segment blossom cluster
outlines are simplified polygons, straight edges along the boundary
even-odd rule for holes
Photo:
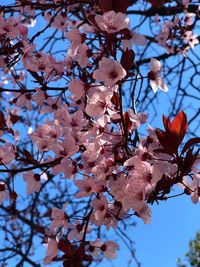
[[[166,93],[170,88],[162,77],[162,63],[154,57],[150,57],[144,76],[142,66],[138,65],[135,56],[136,47],[147,46],[148,40],[145,35],[131,29],[130,20],[125,13],[128,6],[117,3],[110,9],[108,2],[102,1],[92,7],[86,4],[85,19],[80,16],[75,16],[79,4],[70,3],[67,8],[58,9],[62,1],[54,1],[55,9],[43,11],[44,19],[49,26],[60,32],[68,44],[63,44],[65,53],[59,58],[38,48],[33,42],[39,35],[35,35],[30,39],[28,33],[29,27],[33,27],[36,14],[29,6],[21,9],[22,16],[5,18],[0,14],[0,42],[4,53],[0,61],[0,66],[5,74],[12,76],[9,80],[19,86],[19,90],[11,90],[12,96],[9,102],[16,108],[0,112],[0,137],[10,136],[0,147],[0,160],[1,170],[10,174],[12,178],[18,173],[22,172],[28,195],[39,194],[42,187],[48,180],[49,172],[53,177],[59,176],[66,182],[71,181],[76,189],[73,201],[87,200],[87,211],[78,218],[71,216],[69,204],[61,209],[53,206],[50,214],[51,224],[46,234],[48,246],[44,263],[48,264],[57,261],[63,261],[64,266],[80,266],[83,261],[90,262],[101,255],[114,260],[119,245],[114,240],[104,240],[92,234],[94,229],[104,227],[108,231],[112,228],[117,228],[122,220],[135,216],[141,218],[144,223],[150,223],[151,215],[150,204],[167,199],[175,185],[184,194],[190,195],[193,203],[197,203],[200,199],[199,154],[192,148],[200,142],[200,138],[193,138],[182,144],[188,128],[187,116],[183,111],[179,112],[172,121],[163,116],[164,130],[148,127],[146,136],[140,136],[137,130],[148,121],[148,114],[144,112],[137,112],[133,105],[127,108],[124,103],[125,85],[131,81],[137,83],[140,78],[145,79],[155,94],[159,89]],[[194,23],[196,14],[185,12],[182,18],[177,15],[163,24],[157,38],[158,45],[165,48],[170,53],[180,52],[187,56],[187,51],[199,42],[197,37],[190,28]],[[23,138],[15,127],[18,122],[23,123],[24,110],[29,114],[36,112],[41,121],[28,129],[29,146],[25,149],[20,145]],[[0,184],[0,204],[9,199],[16,201],[18,193],[2,180]],[[27,74],[14,72],[18,63],[38,86],[28,90],[23,84]],[[49,1],[42,0],[44,7],[49,5]],[[65,85],[51,88],[57,82]],[[184,11],[190,1],[184,1]],[[74,16],[69,17],[70,11]],[[153,1],[147,1],[154,5]]]

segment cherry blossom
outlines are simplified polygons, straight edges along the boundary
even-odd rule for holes
[[[73,30],[67,32],[66,35],[66,36],[71,42],[70,52],[68,52],[71,56],[75,56],[77,52],[79,46],[82,42],[82,39],[80,31],[76,28],[71,29]]]
[[[85,89],[86,85],[80,80],[78,80],[72,79],[69,84],[68,87],[68,89],[72,92],[73,96],[71,98],[75,101],[79,100],[80,98],[84,96],[85,92]]]
[[[39,192],[40,190],[40,175],[32,172],[28,172],[23,175],[24,182],[25,181],[27,184],[27,194],[32,194],[34,192]]]
[[[95,70],[93,74],[93,78],[98,81],[103,81],[106,87],[107,86],[112,86],[116,83],[121,80],[126,76],[126,72],[119,62],[115,61],[105,57],[103,57],[101,61],[99,63],[99,69]]]
[[[66,227],[68,226],[67,217],[65,213],[61,210],[57,208],[53,208],[52,211],[52,222],[50,228],[52,229],[62,227]]]
[[[116,249],[117,250],[119,249],[119,245],[113,241],[109,240],[106,243],[101,246],[101,249],[102,251],[105,256],[106,257],[110,259],[113,259],[117,257],[116,253]]]
[[[102,87],[94,87],[96,88],[91,88],[88,92],[88,98],[87,105],[85,109],[86,113],[90,116],[93,117],[93,116],[97,117],[104,114],[109,107],[112,108],[113,105],[112,104],[110,100],[111,100],[112,96],[112,92],[106,88]]]
[[[52,239],[48,239],[48,248],[46,252],[46,255],[44,260],[44,264],[48,264],[53,262],[55,257],[57,256],[58,250],[58,245],[56,240]]]
[[[11,162],[15,157],[13,146],[9,143],[7,143],[2,147],[0,147],[0,164],[7,164]]]
[[[79,220],[75,220],[74,224],[72,224],[68,225],[68,228],[71,229],[68,235],[68,239],[71,240],[81,240],[83,238],[84,232],[85,231],[84,226]],[[87,228],[87,232],[89,232],[92,230],[89,228]]]
[[[76,194],[77,199],[78,198],[90,196],[93,192],[93,188],[95,184],[95,183],[94,179],[86,178],[88,179],[81,180],[83,181],[78,180],[75,182],[76,186],[78,186],[81,191]]]
[[[113,11],[109,11],[109,12],[104,13],[102,17],[102,15],[96,15],[95,18],[97,24],[100,29],[109,33],[114,33],[120,31],[120,30],[125,28],[129,28],[129,25],[130,21],[126,16],[126,15],[120,12],[117,13]]]
[[[101,195],[100,199],[95,198],[94,200],[93,198],[92,205],[95,209],[95,219],[99,221],[99,220],[101,221],[104,217],[106,213],[107,205],[108,207],[108,202],[105,196],[103,195]]]
[[[68,135],[65,136],[65,138],[62,143],[58,143],[54,144],[52,148],[54,152],[55,152],[58,157],[63,156],[68,157],[68,158],[75,154],[77,152],[78,152],[79,147],[78,146],[76,143],[74,138],[68,134]]]
[[[194,48],[195,45],[199,43],[198,37],[197,35],[192,33],[192,31],[188,31],[184,33],[183,38],[188,41],[189,44],[191,48]]]
[[[130,39],[128,39],[122,40],[122,47],[125,52],[127,48],[129,50],[131,49],[133,45],[138,45],[145,46],[147,42],[147,41],[144,35],[136,33],[131,32],[131,34],[132,38]]]
[[[9,199],[9,193],[7,189],[7,185],[2,181],[0,181],[0,204],[4,203],[2,202]]]
[[[79,2],[58,0],[49,1],[41,0],[26,6],[17,0],[14,6],[2,6],[0,18],[1,81],[0,142],[0,170],[2,174],[0,185],[0,197],[1,211],[7,220],[5,226],[0,227],[5,231],[6,243],[10,255],[5,251],[5,258],[20,257],[22,264],[31,263],[33,241],[38,239],[37,243],[48,243],[44,264],[54,263],[66,266],[94,265],[105,258],[115,259],[119,246],[114,240],[110,240],[109,235],[123,228],[125,241],[131,242],[124,230],[134,224],[134,218],[139,217],[145,224],[149,224],[151,219],[151,205],[181,195],[189,195],[195,205],[200,199],[199,150],[200,138],[187,129],[196,117],[193,112],[189,120],[183,110],[186,106],[183,100],[190,97],[181,80],[187,69],[195,72],[187,85],[194,88],[198,71],[197,56],[194,51],[199,41],[195,28],[198,22],[198,14],[200,7],[196,4],[190,6],[190,1],[186,0],[180,5],[179,1],[162,1],[158,6],[154,0],[142,1],[136,5],[130,1],[108,1],[104,0]],[[159,90],[167,92],[168,87],[161,75],[165,67],[168,81],[176,74],[181,74],[178,88],[177,78],[173,82],[174,93],[167,103],[173,103],[173,118],[163,116],[163,128],[153,128],[149,125],[146,132],[146,123],[150,123],[157,111],[151,91],[144,87],[149,83],[154,93]],[[26,186],[26,194],[19,189],[18,176],[22,176]],[[147,75],[142,75],[148,63],[151,58]],[[184,62],[193,62],[188,69]],[[135,17],[130,28],[131,19],[126,15]],[[191,105],[187,103],[187,112]],[[20,252],[27,252],[25,257]],[[188,53],[192,47],[192,54]],[[157,59],[162,61],[163,67]],[[177,195],[175,189],[180,191]]]
[[[63,177],[68,179],[72,177],[73,177],[74,171],[74,166],[73,166],[71,161],[67,158],[66,157],[62,159],[60,164],[58,164],[52,168],[52,173],[55,175],[63,173]]]
[[[149,76],[151,87],[155,94],[159,88],[161,90],[163,91],[166,92],[168,91],[168,88],[166,84],[160,76],[160,72],[162,71],[162,67],[159,61],[154,58],[151,58],[150,67],[150,72],[148,74],[148,78]]]
[[[68,55],[72,60],[77,62],[82,68],[86,67],[88,64],[88,53],[87,55],[88,48],[86,44],[81,44],[77,46],[76,50],[69,49],[68,51]]]
[[[0,30],[0,34],[5,34],[10,38],[15,38],[19,36],[20,35],[27,35],[27,27],[20,23],[20,17],[16,18],[17,17],[9,17],[9,18],[5,20],[1,15],[0,18],[0,22],[1,26]]]

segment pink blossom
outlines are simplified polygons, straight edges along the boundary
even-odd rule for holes
[[[67,16],[66,17],[66,13],[63,13],[57,14],[56,19],[55,18],[52,22],[51,19],[52,19],[53,15],[51,12],[46,12],[44,16],[45,18],[48,22],[49,23],[51,21],[51,27],[61,30],[63,32],[65,32],[68,25],[68,20],[69,20]]]
[[[154,58],[151,58],[150,67],[150,72],[148,74],[148,78],[149,76],[151,86],[154,92],[155,94],[159,88],[161,90],[163,91],[166,92],[168,91],[168,88],[165,82],[160,77],[160,72],[162,71],[162,67],[159,61]]]
[[[187,189],[188,193],[191,195],[191,199],[194,204],[197,204],[200,200],[200,174],[196,174],[196,172],[193,176],[193,179],[191,183],[190,184],[187,178],[188,177],[184,177],[183,181],[184,185],[182,184],[180,184],[180,188],[181,187],[185,189]]]
[[[101,151],[101,147],[98,141],[94,140],[95,141],[91,142],[84,143],[84,145],[86,149],[82,154],[82,157],[85,161],[92,162],[96,160],[98,158]]]
[[[116,254],[116,250],[120,249],[119,248],[119,245],[115,242],[110,240],[106,242],[105,243],[105,244],[101,246],[101,249],[105,257],[109,258],[110,259],[114,259],[118,256]]]
[[[0,34],[4,34],[10,38],[14,39],[20,35],[27,35],[27,27],[24,26],[20,21],[20,17],[10,17],[7,19],[5,20],[0,14],[0,26],[1,24],[0,30]]]
[[[46,255],[44,260],[44,264],[48,264],[54,261],[54,258],[57,256],[58,252],[58,244],[56,240],[52,239],[48,239],[48,248],[46,252]]]
[[[72,92],[73,96],[71,98],[75,101],[79,100],[79,99],[85,95],[85,84],[80,80],[78,80],[72,79],[69,84],[68,87],[68,89]]]
[[[0,181],[0,204],[2,204],[2,202],[9,199],[9,193],[7,189],[7,185],[2,181]]]
[[[125,52],[127,48],[129,50],[131,49],[133,45],[138,45],[143,46],[147,44],[147,41],[144,35],[136,33],[132,33],[131,31],[131,34],[132,38],[130,39],[126,39],[122,40],[122,47]]]
[[[16,106],[21,107],[26,107],[30,112],[33,108],[32,102],[31,100],[31,96],[30,94],[22,93],[14,93],[13,96],[14,94],[16,101],[17,99]]]
[[[131,131],[133,131],[140,127],[140,125],[146,123],[148,116],[148,114],[141,113],[135,114],[134,113],[132,109],[128,109],[129,118],[132,124],[130,128]]]
[[[66,214],[61,210],[57,208],[53,208],[52,211],[52,222],[50,228],[52,229],[62,227],[68,227],[68,223]]]
[[[113,94],[111,90],[111,93],[110,90],[106,90],[105,88],[101,87],[94,87],[96,88],[91,88],[88,93],[88,99],[87,104],[85,110],[88,115],[92,117],[97,117],[104,114],[108,108],[113,106],[111,102],[110,101]]]
[[[99,199],[97,198],[93,199],[92,202],[92,206],[94,207],[95,211],[95,219],[99,221],[103,220],[105,216],[108,204],[108,202],[105,196],[103,195],[101,195]]]
[[[185,12],[185,24],[190,26],[191,25],[195,22],[194,21],[196,14],[195,13],[191,13]]]
[[[144,205],[140,210],[135,213],[136,215],[142,219],[145,224],[149,224],[150,223],[151,215],[151,211],[147,205],[145,203]]]
[[[112,10],[107,12],[102,15],[96,15],[95,17],[96,23],[97,23],[99,28],[103,31],[105,31],[109,33],[114,33],[120,31],[120,30],[125,28],[129,28],[130,21],[126,16],[126,15],[120,12],[116,13],[116,12]]]
[[[32,194],[34,192],[39,192],[40,190],[40,175],[32,172],[31,170],[30,172],[28,172],[24,174],[23,173],[23,178],[24,180],[27,184],[27,194]]]
[[[36,87],[35,89],[36,93],[32,96],[31,95],[31,100],[35,101],[38,105],[43,105],[45,101],[45,95],[44,91],[39,88]]]
[[[47,151],[51,149],[53,144],[55,144],[58,138],[60,137],[61,133],[60,127],[55,123],[47,121],[46,124],[38,126],[36,132],[31,135],[31,139],[36,143],[38,149],[40,150]]]
[[[105,157],[105,158],[102,159],[98,164],[96,163],[94,167],[91,170],[92,173],[95,174],[98,180],[102,180],[103,181],[106,177],[107,176],[112,173],[113,169],[114,161],[114,159]]]
[[[80,110],[78,110],[78,111],[72,114],[70,114],[69,119],[69,127],[70,127],[75,131],[79,131],[83,129],[87,126],[88,123],[82,111]]]
[[[67,32],[66,35],[67,38],[71,41],[70,52],[67,53],[70,53],[70,56],[75,56],[77,53],[78,48],[82,41],[81,33],[80,32],[77,28],[73,28],[72,30]]]
[[[190,2],[190,0],[183,0],[183,4],[185,7],[186,8],[187,8]]]
[[[195,45],[199,43],[198,36],[191,31],[188,31],[183,34],[183,38],[187,41],[188,41],[189,44],[191,48],[194,48]]]
[[[61,156],[69,158],[73,155],[78,152],[79,148],[80,147],[76,144],[75,140],[72,135],[66,134],[64,137],[64,141],[61,143],[57,143],[52,146],[53,151],[54,151],[59,158]]]
[[[82,180],[76,180],[75,182],[76,186],[78,186],[81,191],[76,194],[76,197],[79,198],[90,196],[93,192],[93,188],[95,184],[95,180],[92,178],[86,178]]]
[[[119,81],[123,79],[126,75],[126,71],[121,65],[118,61],[115,61],[105,57],[103,57],[101,61],[99,63],[99,69],[95,70],[93,74],[93,78],[98,81],[103,81],[106,87],[107,86],[112,86]]]
[[[72,177],[74,174],[74,168],[71,161],[67,158],[63,158],[60,164],[57,165],[52,168],[52,174],[56,175],[59,174],[63,173],[64,174],[64,178],[68,178],[68,179]]]
[[[72,224],[68,225],[68,228],[71,229],[70,233],[68,235],[68,239],[71,240],[80,240],[84,237],[83,236],[85,229],[84,225],[78,220],[75,220],[75,224],[73,226]],[[89,233],[91,232],[91,228],[89,227],[88,227],[86,232]]]
[[[77,49],[75,50],[70,48],[67,53],[70,58],[74,61],[78,62],[79,65],[83,68],[85,68],[88,64],[88,57],[87,53],[88,49],[87,45],[85,43],[83,44],[78,45]]]
[[[3,147],[0,147],[0,166],[3,162],[3,164],[7,164],[11,162],[11,161],[15,159],[15,156],[13,147],[10,143],[6,143]]]

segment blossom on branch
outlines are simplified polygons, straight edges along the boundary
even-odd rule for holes
[[[159,61],[154,58],[151,58],[150,65],[150,72],[148,73],[148,77],[150,80],[150,84],[155,94],[159,88],[161,90],[165,92],[169,91],[168,90],[168,87],[164,81],[160,76],[161,70],[162,72],[162,67]]]
[[[95,16],[95,20],[98,26],[102,31],[106,31],[108,33],[114,33],[118,32],[122,29],[129,28],[130,21],[131,20],[127,18],[126,15],[120,12],[116,13],[116,12],[112,10],[107,12],[102,15],[97,15]]]
[[[105,57],[103,57],[101,61],[99,63],[99,68],[93,72],[93,78],[97,81],[103,81],[106,87],[107,86],[112,86],[119,81],[123,79],[126,75],[127,74],[126,71],[121,65],[118,61],[115,61]]]

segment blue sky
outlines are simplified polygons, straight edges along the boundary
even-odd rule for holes
[[[141,262],[143,267],[176,267],[176,258],[180,257],[184,258],[184,253],[187,252],[189,242],[195,235],[196,231],[200,230],[200,204],[194,205],[191,201],[189,196],[184,196],[177,198],[173,198],[165,202],[152,206],[152,215],[151,224],[145,225],[141,220],[134,218],[137,222],[137,226],[128,231],[128,235],[135,241],[136,253],[137,258]],[[161,125],[161,119],[163,112],[166,116],[169,107],[168,96],[164,95],[159,91],[157,99],[157,109],[159,117],[154,121],[152,126],[156,126]],[[124,267],[129,258],[129,255],[126,248],[121,243],[121,249],[118,253],[118,258],[111,264],[116,267],[120,266]],[[105,261],[98,266],[102,267],[111,266],[109,261]],[[0,0],[0,4],[8,4],[13,1]],[[199,103],[193,101],[192,105],[200,107]],[[189,77],[185,77],[186,80]],[[130,266],[134,266],[134,264]]]

